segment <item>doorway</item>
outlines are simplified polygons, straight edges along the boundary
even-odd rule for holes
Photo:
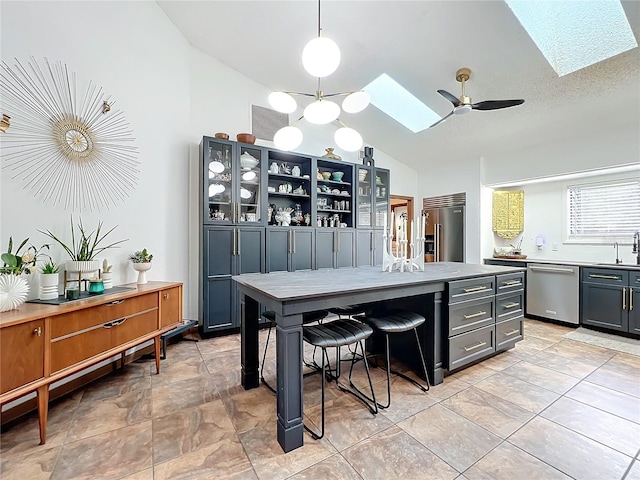
[[[411,227],[411,222],[414,218],[414,197],[390,194],[390,198],[391,218],[395,218],[396,226],[398,218],[402,215],[406,215],[407,221],[407,237],[411,243],[412,234]],[[392,246],[393,251],[395,252],[396,233],[394,236]]]

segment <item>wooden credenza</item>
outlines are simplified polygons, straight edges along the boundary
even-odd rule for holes
[[[150,282],[143,285],[122,285],[131,289],[115,293],[107,293],[83,300],[54,305],[24,303],[19,309],[0,313],[0,405],[35,391],[37,396],[41,445],[45,443],[50,384],[115,355],[124,353],[127,349],[153,339],[155,355],[156,373],[160,368],[160,336],[182,322],[182,284],[169,282]]]

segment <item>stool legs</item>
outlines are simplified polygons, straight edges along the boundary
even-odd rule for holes
[[[268,329],[267,339],[266,340],[264,350],[260,372],[260,379],[263,384],[271,391],[275,394],[276,390],[266,381],[263,375],[264,367],[266,359],[269,342],[271,332],[274,325],[272,322]]]

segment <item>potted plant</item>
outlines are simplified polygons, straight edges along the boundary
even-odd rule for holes
[[[56,299],[59,295],[58,291],[59,281],[59,265],[57,265],[50,259],[40,268],[40,277],[39,300],[49,300]]]
[[[103,251],[110,248],[114,248],[129,239],[120,240],[103,246],[106,238],[117,226],[112,228],[103,234],[102,229],[103,223],[99,221],[96,230],[87,233],[80,218],[76,229],[73,223],[73,217],[71,217],[71,244],[67,245],[55,234],[48,230],[40,232],[48,236],[60,245],[67,253],[71,260],[65,263],[65,270],[73,272],[89,272],[99,270],[99,262],[94,259]]]
[[[104,285],[104,290],[109,289],[113,287],[113,279],[112,275],[113,275],[112,269],[113,265],[109,265],[109,264],[106,258],[103,261],[102,274],[102,278]]]
[[[129,259],[133,262],[132,263],[134,270],[138,271],[138,275],[137,284],[147,284],[146,272],[151,268],[151,262],[153,258],[153,255],[149,253],[146,248],[145,248],[129,255]]]
[[[39,249],[30,244],[23,252],[23,248],[27,245],[29,238],[23,240],[13,254],[13,239],[10,237],[7,251],[0,256],[3,264],[0,268],[0,311],[6,311],[18,308],[26,300],[29,289],[29,285],[24,276],[36,271],[36,266],[43,249],[49,249],[48,243],[39,248]]]

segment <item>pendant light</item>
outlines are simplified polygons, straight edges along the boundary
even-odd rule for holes
[[[303,66],[308,73],[317,78],[322,78],[334,73],[340,64],[341,54],[338,46],[333,40],[322,36],[320,0],[318,2],[318,22],[317,37],[309,41],[304,48],[302,54],[302,60]]]

